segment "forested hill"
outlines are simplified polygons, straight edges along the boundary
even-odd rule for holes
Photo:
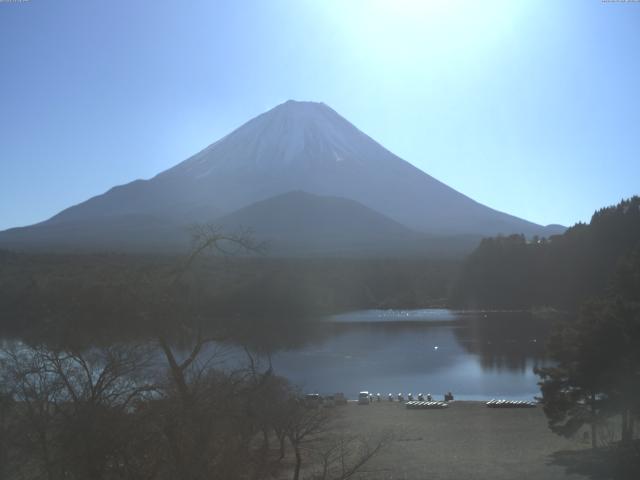
[[[515,308],[547,306],[572,310],[587,298],[604,293],[621,259],[635,249],[640,249],[640,197],[635,196],[614,206],[601,209],[594,214],[589,224],[579,223],[567,230],[564,234],[546,238],[534,238],[531,242],[521,235],[484,239],[479,246],[467,259],[453,288],[452,304],[463,307],[486,308]]]

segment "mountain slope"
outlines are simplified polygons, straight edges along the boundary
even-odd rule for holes
[[[486,207],[447,186],[391,153],[355,127],[326,105],[320,103],[288,101],[253,119],[190,158],[148,180],[139,180],[113,188],[107,192],[63,211],[34,228],[21,229],[21,235],[26,243],[32,235],[37,237],[48,228],[64,224],[91,229],[94,224],[107,225],[115,219],[139,217],[156,219],[160,223],[184,225],[195,222],[208,222],[254,203],[291,191],[304,191],[312,194],[353,200],[411,229],[434,235],[489,235],[517,233],[545,235],[562,232],[562,228],[544,227]],[[8,233],[15,237],[14,232],[0,233],[0,244],[5,241]]]
[[[249,231],[253,239],[266,245],[265,254],[272,256],[343,255],[356,256],[415,256],[460,257],[472,251],[480,243],[481,237],[472,235],[459,235],[451,237],[433,236],[414,231],[355,201],[336,197],[319,196],[296,190],[248,205],[211,223],[229,233],[244,233]],[[146,215],[125,214],[89,220],[72,220],[43,223],[28,227],[11,229],[0,233],[0,247],[18,250],[70,252],[122,251],[141,253],[167,253],[189,249],[191,239],[189,223]]]
[[[271,251],[282,252],[287,251],[326,252],[364,249],[368,251],[392,251],[393,249],[415,245],[424,240],[423,236],[384,216],[354,201],[336,197],[317,196],[300,191],[295,191],[276,196],[253,204],[221,218],[216,222],[229,232],[249,228],[256,239],[268,241]]]
[[[144,252],[172,251],[186,248],[189,240],[188,225],[166,218],[161,218],[148,214],[120,214],[122,215],[102,216],[91,219],[73,219],[55,222],[44,222],[32,226],[15,228],[0,232],[0,247],[21,251],[26,250],[76,252],[111,251]]]

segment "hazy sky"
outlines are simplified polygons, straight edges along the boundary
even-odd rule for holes
[[[640,3],[617,3],[595,0],[429,2],[409,1],[291,1],[99,0],[89,1],[1,0],[0,5],[0,229],[42,221],[62,209],[130,180],[150,177],[191,155],[256,115],[288,99],[323,101],[393,152],[456,189],[489,206],[542,224],[587,221],[595,209],[640,192]]]

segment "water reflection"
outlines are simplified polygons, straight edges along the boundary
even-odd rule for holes
[[[525,373],[534,366],[545,362],[545,342],[553,323],[550,319],[540,318],[534,318],[530,313],[514,312],[508,313],[486,313],[467,315],[460,319],[459,326],[454,331],[457,342],[469,352],[477,355],[481,366],[485,370],[507,371]]]
[[[238,344],[270,357],[276,372],[288,378],[304,390],[326,394],[341,391],[353,399],[361,389],[383,393],[432,393],[438,400],[447,391],[452,391],[457,399],[487,399],[493,397],[528,400],[538,394],[537,380],[532,367],[545,364],[544,345],[552,324],[551,320],[516,312],[459,312],[437,309],[426,310],[368,310],[333,316],[320,320],[235,318],[224,323],[233,326],[232,337],[234,341],[226,344],[218,359],[231,366],[247,361],[245,351]],[[173,346],[185,356],[189,350],[192,339],[172,334]],[[209,353],[224,346],[219,344],[210,346]],[[164,358],[159,354],[159,366],[164,367]],[[157,342],[153,337],[135,340]],[[37,338],[24,341],[39,343]],[[10,344],[17,340],[4,340]],[[128,335],[124,340],[133,341]]]
[[[483,399],[489,397],[501,397],[517,399],[529,399],[538,393],[533,367],[544,363],[544,341],[549,331],[551,322],[520,313],[484,313],[454,312],[447,310],[416,311],[367,311],[331,317],[316,332],[317,336],[302,347],[291,348],[275,354],[272,359],[276,370],[307,390],[325,393],[342,391],[353,397],[362,389],[384,393],[393,392],[434,393],[439,397],[450,389],[459,399]]]

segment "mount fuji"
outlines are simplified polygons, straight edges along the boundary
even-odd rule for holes
[[[379,247],[397,248],[401,238],[413,244],[419,238],[464,236],[471,237],[516,233],[545,236],[562,232],[565,228],[553,225],[545,227],[487,207],[456,191],[390,152],[323,103],[299,102],[290,100],[256,117],[188,159],[148,180],[135,180],[68,208],[42,223],[0,232],[0,246],[19,249],[88,250],[102,249],[117,250],[173,249],[183,247],[188,239],[187,226],[196,222],[217,223],[226,227],[239,226],[254,229],[256,237],[263,234],[290,244],[297,238],[302,248],[309,239],[300,235],[301,228],[310,230],[312,225],[322,225],[322,237],[326,237],[334,251],[344,243],[353,246],[374,243]],[[279,229],[268,227],[272,218]]]

